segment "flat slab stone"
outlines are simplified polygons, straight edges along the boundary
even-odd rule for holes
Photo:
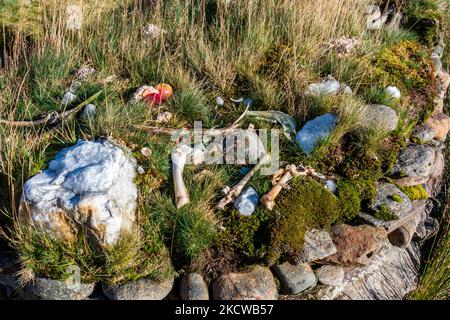
[[[315,270],[315,272],[319,282],[322,284],[332,286],[337,286],[341,284],[343,280],[345,275],[344,268],[343,268],[339,266],[328,265],[324,265]]]
[[[292,264],[288,262],[284,262],[283,264],[277,265],[273,267],[274,272],[280,281],[283,292],[287,294],[297,294],[313,287],[317,284],[317,279],[315,274],[310,265],[307,263]]]
[[[299,262],[311,262],[325,258],[337,252],[336,248],[329,233],[323,230],[311,229],[306,232],[304,238],[304,242],[302,250],[299,257]]]
[[[271,271],[267,268],[259,266],[255,266],[250,272],[229,273],[221,276],[213,282],[212,289],[214,300],[274,300],[278,299],[278,293],[277,286]]]

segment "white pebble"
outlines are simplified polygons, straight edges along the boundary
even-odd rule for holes
[[[394,86],[388,86],[386,89],[386,93],[390,96],[396,99],[400,99],[401,95],[401,94],[398,88]]]
[[[71,104],[71,103],[77,99],[77,96],[71,92],[69,91],[65,93],[62,99],[62,104],[65,105]]]
[[[97,110],[96,106],[92,104],[87,104],[89,105],[86,105],[83,111],[83,113],[84,117],[88,118],[92,117],[96,114]]]

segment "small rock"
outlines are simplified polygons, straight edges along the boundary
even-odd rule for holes
[[[69,91],[64,94],[64,95],[61,102],[62,102],[63,105],[68,105],[75,101],[77,98],[77,96],[71,92]]]
[[[335,193],[337,189],[336,184],[335,182],[331,180],[327,180],[325,183],[326,188],[330,190],[333,193]]]
[[[150,158],[152,154],[152,150],[151,149],[147,147],[143,147],[141,150],[141,153],[144,157],[149,158]]]
[[[309,229],[305,234],[304,238],[304,242],[302,250],[299,256],[299,262],[311,262],[325,258],[336,253],[337,250],[333,242],[329,233],[325,231],[321,230],[313,229]]]
[[[343,94],[349,95],[353,94],[353,92],[351,88],[349,88],[351,87],[345,84],[342,84],[340,88],[340,92],[345,93]]]
[[[137,173],[141,175],[144,174],[145,174],[145,170],[142,166],[138,166],[137,169]]]
[[[33,283],[29,285],[30,291],[35,295],[45,300],[83,300],[87,298],[93,292],[95,284],[66,284],[65,282],[61,281],[38,277],[35,277]]]
[[[253,105],[254,102],[253,99],[249,98],[247,98],[242,101],[244,105],[249,106]]]
[[[317,284],[317,279],[312,269],[308,263],[291,264],[288,262],[284,262],[283,264],[273,266],[274,272],[280,281],[283,292],[287,294],[297,294],[313,287]]]
[[[219,95],[217,98],[216,96],[216,105],[221,107],[222,105],[223,107],[224,103],[223,97],[222,99]]]
[[[410,137],[414,140],[412,141],[416,140],[421,143],[430,142],[434,138],[436,134],[435,130],[428,125],[426,124],[423,124],[416,126],[413,130]]]
[[[66,25],[66,29],[69,30],[80,30],[82,29],[83,19],[83,14],[82,7],[76,4],[72,4],[67,6],[66,11],[67,16]]]
[[[96,106],[92,104],[87,104],[89,105],[86,105],[83,111],[83,116],[86,118],[90,118],[94,116],[97,112],[97,110]]]
[[[352,53],[359,42],[356,38],[352,37],[353,38],[341,37],[340,38],[330,41],[328,44],[329,49],[334,49],[340,58],[341,57],[346,56]]]
[[[297,142],[303,151],[307,154],[311,153],[318,142],[329,137],[336,126],[338,122],[338,116],[332,113],[328,113],[317,117],[307,122],[300,131],[297,132],[296,139]]]
[[[129,283],[121,285],[108,285],[104,284],[102,285],[103,291],[108,298],[112,300],[161,300],[165,298],[171,291],[173,286],[174,280],[173,278],[169,278],[162,281],[157,281],[149,279],[140,279],[134,282]]]
[[[424,183],[427,181],[435,161],[435,150],[431,147],[427,145],[417,145],[413,144],[401,150],[397,158],[397,162],[391,172],[392,175],[400,177],[397,182],[398,184],[412,186]]]
[[[425,121],[425,123],[431,127],[435,132],[435,134],[434,138],[438,140],[445,141],[448,133],[450,130],[450,117],[443,113],[439,113],[432,116]]]
[[[259,266],[255,266],[252,271],[246,272],[224,274],[214,281],[212,286],[213,298],[216,300],[277,300],[278,296],[277,286],[271,271],[267,268]]]
[[[148,24],[143,28],[142,33],[144,36],[149,38],[156,39],[158,38],[165,33],[167,32],[158,26],[154,24]]]
[[[167,123],[173,118],[173,114],[170,112],[166,111],[159,114],[157,116],[156,122],[161,123]]]
[[[368,128],[372,128],[386,132],[392,131],[396,129],[398,124],[398,117],[396,111],[391,108],[387,106],[381,105],[368,105],[365,110],[365,112],[362,119],[362,123],[364,127]]]
[[[332,286],[337,286],[341,284],[344,278],[344,270],[342,267],[338,266],[327,265],[323,265],[315,271],[319,282],[322,284]]]
[[[234,203],[235,208],[238,210],[241,215],[248,216],[252,215],[252,214],[255,210],[259,202],[259,196],[256,190],[252,187],[249,187],[239,195],[236,199]]]
[[[334,95],[338,93],[339,92],[341,87],[339,81],[336,80],[333,76],[329,75],[328,74],[327,78],[322,81],[318,83],[313,83],[309,85],[306,91],[307,96],[308,95]]]
[[[386,89],[386,93],[391,97],[395,99],[400,99],[401,95],[401,93],[399,89],[397,87],[393,86],[388,86]]]
[[[208,287],[205,281],[201,275],[197,273],[190,273],[182,277],[180,284],[180,295],[183,300],[209,300],[209,296]]]
[[[362,225],[355,227],[344,224],[340,224],[335,226],[332,231],[332,238],[338,252],[326,258],[325,261],[338,265],[345,266],[357,266],[368,265],[372,257],[381,247],[387,237],[386,229],[374,227],[367,225]]]

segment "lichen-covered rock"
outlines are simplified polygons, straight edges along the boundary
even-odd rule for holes
[[[46,278],[36,277],[33,282],[29,286],[29,290],[36,296],[44,300],[82,300],[87,298],[93,292],[95,284],[71,283],[69,284],[62,281],[50,279]]]
[[[413,130],[411,134],[411,138],[415,141],[422,143],[429,142],[434,139],[434,138],[436,134],[435,130],[433,128],[426,124],[423,124],[416,126]]]
[[[255,266],[252,270],[248,272],[232,273],[224,274],[214,281],[212,286],[213,298],[216,300],[276,300],[278,297],[277,287],[273,276],[270,270],[267,268],[259,266]]]
[[[310,154],[318,142],[329,137],[336,126],[338,122],[338,116],[332,113],[328,113],[317,117],[307,122],[300,131],[297,132],[296,139],[297,142],[300,147],[305,153]]]
[[[203,278],[200,274],[196,273],[189,273],[181,278],[180,285],[180,295],[183,300],[209,300],[208,286]]]
[[[315,270],[315,272],[319,282],[322,284],[332,286],[337,286],[341,284],[344,278],[345,274],[345,273],[343,268],[339,266],[328,265],[324,265]]]
[[[311,262],[325,258],[337,252],[337,250],[333,242],[329,233],[325,231],[321,230],[313,229],[309,229],[305,234],[303,247],[299,257],[299,262]]]
[[[362,225],[354,227],[344,224],[340,224],[333,227],[331,236],[337,249],[337,253],[326,258],[324,260],[330,263],[343,266],[359,266],[369,264],[372,257],[381,247],[383,243],[387,238],[386,229],[374,227],[367,225]]]
[[[104,284],[102,285],[103,291],[108,298],[112,300],[161,300],[165,298],[169,294],[172,289],[174,281],[174,277],[171,277],[160,281],[148,279],[140,279],[134,282],[128,283],[121,285],[110,285]]]
[[[362,125],[367,128],[370,128],[386,132],[392,131],[396,129],[398,124],[398,116],[395,110],[387,106],[381,105],[368,105],[365,109],[365,111],[362,117]]]
[[[391,174],[399,178],[397,181],[400,185],[411,186],[418,185],[427,181],[432,169],[435,159],[435,151],[431,146],[425,145],[420,145],[412,144],[401,150],[399,154],[395,165],[391,172]]]
[[[288,262],[284,262],[283,264],[277,265],[273,267],[274,272],[279,280],[280,281],[283,292],[287,294],[297,294],[313,287],[317,284],[317,279],[315,274],[310,265],[307,263],[292,264]]]
[[[20,221],[26,221],[56,237],[66,241],[73,241],[80,230],[87,230],[89,238],[101,245],[114,244],[123,232],[131,232],[135,221],[135,214],[137,194],[137,189],[133,181],[135,175],[136,161],[123,150],[105,139],[101,141],[80,141],[74,146],[64,149],[57,154],[55,159],[50,162],[48,168],[30,179],[25,183],[19,211]]]

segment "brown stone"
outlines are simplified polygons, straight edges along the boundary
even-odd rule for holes
[[[381,247],[387,236],[387,231],[383,228],[374,227],[367,225],[362,225],[354,227],[345,224],[341,224],[334,227],[332,231],[332,239],[337,249],[337,253],[324,259],[326,262],[343,266],[361,266],[369,264],[372,257]]]
[[[212,286],[213,298],[216,300],[276,300],[278,297],[278,290],[273,276],[270,270],[267,268],[259,266],[255,266],[250,272],[232,273],[224,274],[214,281]]]
[[[450,117],[443,113],[438,113],[433,115],[425,121],[426,124],[432,128],[435,132],[435,136],[434,138],[438,140],[445,140],[446,137],[450,128]]]

